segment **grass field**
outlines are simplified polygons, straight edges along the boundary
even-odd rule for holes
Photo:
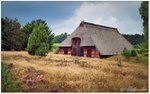
[[[35,92],[41,91],[42,92],[74,92],[117,92],[122,91],[126,92],[131,91],[148,91],[148,67],[146,64],[138,63],[132,63],[122,62],[122,66],[118,66],[118,62],[114,60],[110,59],[101,59],[91,58],[77,57],[62,55],[58,55],[51,53],[49,53],[46,57],[32,56],[27,53],[22,51],[20,52],[13,51],[11,52],[6,51],[2,51],[2,61],[7,64],[13,64],[12,71],[14,80],[19,80],[21,81],[21,85],[18,91]]]

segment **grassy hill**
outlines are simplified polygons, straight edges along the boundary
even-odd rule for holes
[[[10,52],[6,51],[2,51],[2,60],[6,64],[12,64],[12,68],[13,78],[15,80],[20,80],[21,82],[21,86],[20,86],[18,91],[25,91],[30,92],[28,91],[34,92],[32,91],[51,92],[75,92],[73,91],[80,92],[107,92],[112,91],[110,92],[116,91],[114,92],[121,91],[148,91],[148,69],[147,65],[139,63],[132,63],[122,62],[122,66],[119,66],[117,61],[111,59],[111,60],[91,58],[77,57],[62,55],[58,55],[51,53],[49,53],[46,57],[32,56],[30,55],[26,52],[16,52],[14,51]]]

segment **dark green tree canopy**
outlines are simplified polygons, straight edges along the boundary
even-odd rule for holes
[[[2,33],[1,31],[2,39],[2,50],[13,50],[11,49],[16,50],[21,50],[23,49],[23,45],[26,37],[25,33],[21,32],[20,29],[21,25],[20,24],[17,20],[18,19],[10,19],[6,17],[1,19],[2,27]]]
[[[44,26],[42,25],[36,25],[33,30],[29,37],[28,41],[27,50],[28,48],[28,53],[32,55],[38,55],[43,56],[47,54],[49,50],[49,36],[47,31],[46,31]]]
[[[143,1],[141,4],[141,6],[139,10],[141,15],[141,17],[143,20],[143,26],[148,25],[148,1]]]
[[[143,21],[143,25],[144,29],[143,30],[145,38],[145,42],[148,47],[148,19],[149,21],[148,16],[148,1],[144,1],[141,3],[141,7],[139,9],[140,14]]]
[[[133,45],[135,45],[140,44],[144,42],[144,35],[136,34],[132,35],[134,34],[121,34]]]
[[[51,34],[52,30],[50,30],[45,20],[39,19],[35,20],[33,20],[33,21],[29,23],[29,21],[24,27],[23,25],[22,31],[24,32],[29,36],[33,30],[35,26],[39,25],[43,25],[45,30],[50,33],[48,34]]]
[[[60,43],[66,39],[68,35],[66,32],[64,33],[63,33],[54,37],[54,42],[56,43]]]
[[[27,34],[27,38],[25,44],[24,43],[24,48],[28,47],[27,46],[29,36],[32,32],[35,27],[38,26],[43,25],[43,27],[46,31],[47,33],[48,31],[49,39],[49,51],[51,48],[52,43],[53,44],[54,33],[53,35],[51,28],[50,30],[45,20],[38,19],[36,20],[31,21],[33,22],[28,23],[24,26],[23,27],[21,30],[23,30],[21,31]]]

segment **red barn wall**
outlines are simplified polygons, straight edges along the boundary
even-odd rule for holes
[[[67,55],[71,55],[71,48],[67,47],[62,47],[64,48],[59,48],[57,52],[55,53],[58,54],[65,54],[65,50],[67,50]]]
[[[100,57],[100,53],[99,52],[95,47],[89,47],[91,46],[87,47],[84,47],[83,50],[83,56],[86,57],[99,58]],[[90,50],[90,54],[92,55],[87,55],[89,54],[88,50]]]
[[[86,57],[99,58],[100,57],[100,53],[99,52],[96,48],[95,46],[88,46],[86,47],[82,47],[83,51],[83,56]],[[56,53],[57,54],[66,54],[66,49],[67,51],[67,55],[71,55],[72,53],[72,48],[70,47],[60,47]]]

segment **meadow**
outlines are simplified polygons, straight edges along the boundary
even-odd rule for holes
[[[113,57],[106,59],[91,58],[79,57],[75,57],[67,55],[57,55],[50,52],[46,57],[34,56],[29,55],[27,52],[23,51],[2,51],[2,60],[4,63],[12,66],[13,80],[18,80],[21,82],[21,86],[19,87],[17,91],[20,92],[147,92],[148,90],[148,68],[147,64],[139,63],[135,63],[124,61],[117,60],[115,56],[114,60]],[[119,62],[121,62],[121,66],[120,67]]]

